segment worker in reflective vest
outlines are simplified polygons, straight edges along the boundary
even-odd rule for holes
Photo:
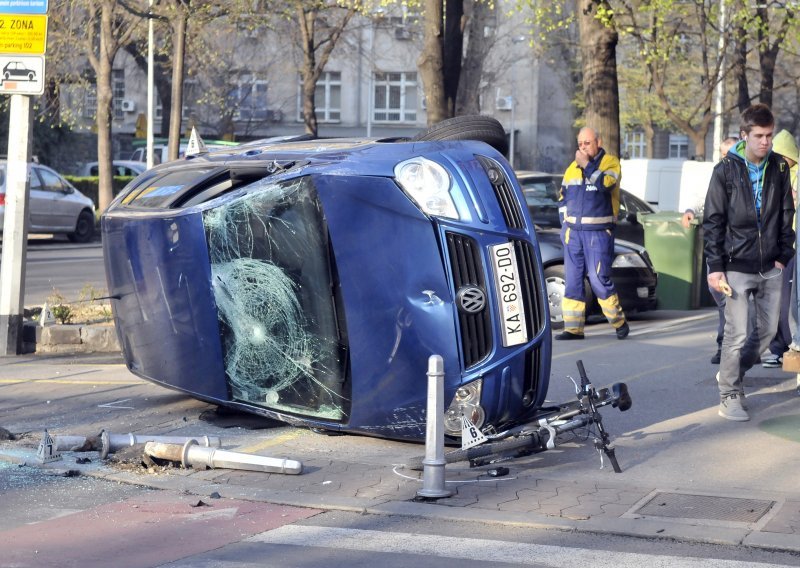
[[[583,127],[578,134],[578,148],[575,154],[575,159],[566,170],[561,187],[559,212],[562,226],[561,237],[564,245],[566,289],[562,302],[562,311],[564,322],[564,331],[556,336],[557,340],[583,339],[586,309],[584,279],[588,277],[589,282],[606,318],[615,329],[618,339],[626,339],[629,329],[613,283],[610,277],[614,253],[614,228],[619,205],[621,170],[618,158],[607,153],[601,146],[601,140],[593,128]]]

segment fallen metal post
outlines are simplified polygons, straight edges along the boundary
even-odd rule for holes
[[[219,437],[211,436],[162,436],[142,434],[110,434],[104,431],[100,436],[87,437],[83,436],[56,436],[54,440],[54,450],[59,451],[74,451],[78,452],[99,451],[101,459],[106,459],[109,454],[123,448],[146,443],[151,441],[167,443],[183,444],[190,440],[196,440],[206,446],[221,447],[221,441]]]
[[[166,444],[184,444],[190,441],[201,442],[207,447],[221,447],[221,441],[219,437],[211,436],[163,436],[127,434],[111,434],[104,432],[101,434],[102,444],[100,455],[102,459],[106,458],[108,454],[123,448],[150,442],[158,442]]]
[[[145,446],[145,453],[152,457],[181,463],[184,468],[194,467],[216,469],[221,468],[296,475],[302,473],[302,465],[300,461],[280,458],[274,458],[199,446],[196,440],[192,439],[182,445],[156,442],[148,442]]]
[[[428,361],[428,387],[426,429],[426,455],[423,461],[423,488],[416,492],[418,496],[428,498],[439,498],[448,497],[453,493],[445,489],[445,470],[446,462],[444,454],[444,379],[443,358],[439,355],[431,355]]]

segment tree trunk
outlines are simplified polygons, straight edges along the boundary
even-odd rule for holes
[[[443,0],[424,0],[423,4],[424,22],[424,45],[417,62],[427,101],[427,122],[429,126],[438,123],[448,117],[446,100],[445,99],[443,73],[444,68],[443,57],[443,36],[442,32],[443,16]]]
[[[447,118],[454,117],[460,77],[462,70],[462,63],[464,36],[464,0],[447,0],[445,4],[445,22],[443,56],[443,83]]]
[[[317,14],[316,10],[307,10],[303,3],[299,2],[297,6],[298,21],[300,25],[301,38],[303,55],[303,65],[301,70],[302,86],[302,103],[305,132],[315,137],[318,135],[318,121],[316,115],[316,103],[315,98],[317,77],[315,73],[316,68],[315,31]]]
[[[154,63],[153,76],[155,89],[162,108],[162,117],[167,117],[171,116],[171,83],[170,74],[166,72],[166,68],[169,67],[169,61],[166,61],[157,56]],[[125,49],[134,59],[141,70],[147,75],[147,55],[141,52],[136,42],[126,44]],[[169,120],[162,118],[160,125],[161,129],[159,135],[162,137],[167,138],[169,134]]]
[[[619,99],[616,63],[616,46],[619,38],[613,27],[607,26],[595,17],[599,6],[609,9],[606,0],[578,0],[578,16],[583,76],[583,89],[586,106],[585,115],[586,125],[595,129],[602,137],[603,146],[607,152],[619,156],[620,152]]]
[[[747,77],[747,33],[742,25],[737,25],[735,33],[735,44],[733,68],[733,73],[736,80],[738,89],[737,106],[741,113],[750,105],[750,98]]]
[[[101,13],[98,63],[95,70],[96,76],[96,92],[97,108],[96,115],[98,162],[98,208],[100,212],[104,212],[113,198],[112,157],[111,141],[113,92],[112,87],[112,68],[115,50],[111,49],[113,42],[112,22],[113,14],[113,6],[106,2],[102,2]]]
[[[467,40],[467,48],[461,72],[454,115],[476,115],[480,113],[480,84],[483,73],[483,67],[490,48],[490,42],[485,36],[484,31],[489,22],[489,18],[493,15],[493,10],[488,2],[481,0],[471,0],[471,14],[469,18]]]
[[[176,18],[173,24],[174,36],[174,48],[172,82],[171,97],[170,122],[168,145],[168,160],[174,160],[178,158],[180,149],[182,110],[183,104],[183,84],[185,55],[186,31],[189,12],[189,1],[180,0],[175,4]]]

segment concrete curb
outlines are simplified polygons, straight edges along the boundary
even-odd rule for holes
[[[25,322],[23,330],[23,353],[86,353],[97,352],[106,353],[121,352],[114,323],[90,324],[61,324],[42,327],[32,322]]]

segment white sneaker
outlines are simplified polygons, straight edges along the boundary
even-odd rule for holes
[[[750,418],[747,412],[742,406],[739,394],[732,394],[722,399],[720,403],[718,412],[719,416],[732,421],[749,421]]]

